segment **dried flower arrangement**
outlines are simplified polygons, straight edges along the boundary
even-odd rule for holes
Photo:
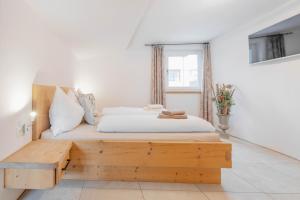
[[[232,85],[226,84],[220,84],[222,85],[216,84],[216,90],[213,89],[213,93],[214,99],[215,100],[218,113],[218,115],[229,115],[230,113],[231,106],[235,105],[234,104],[233,97],[235,90]]]

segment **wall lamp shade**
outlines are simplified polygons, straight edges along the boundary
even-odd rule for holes
[[[31,123],[32,122],[34,122],[36,118],[37,114],[35,111],[32,111],[30,114]]]

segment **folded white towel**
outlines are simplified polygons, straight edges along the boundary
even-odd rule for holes
[[[144,108],[151,109],[163,109],[163,105],[159,104],[149,104]]]

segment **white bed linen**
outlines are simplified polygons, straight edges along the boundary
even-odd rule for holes
[[[139,107],[124,107],[120,106],[122,107],[107,107],[103,108],[101,113],[102,117],[104,115],[149,115],[158,114],[163,110],[161,109],[147,109]]]
[[[102,116],[99,122],[97,127],[97,131],[101,132],[112,133],[137,133],[141,132],[146,133],[180,133],[203,132],[215,132],[215,128],[211,124],[205,120],[198,117],[192,116],[188,116],[188,119],[159,119],[157,115],[127,115],[106,115]]]
[[[153,141],[158,140],[162,141],[166,140],[181,141],[198,141],[213,142],[220,141],[218,134],[214,133],[100,133],[96,131],[96,126],[86,124],[82,124],[70,132],[69,131],[55,137],[50,129],[43,132],[40,139],[47,139],[70,140],[126,140],[151,140]]]

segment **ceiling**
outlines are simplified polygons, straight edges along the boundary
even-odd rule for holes
[[[295,30],[300,30],[300,14],[297,15],[286,20],[280,22],[264,29],[255,33],[249,36],[252,37],[259,37],[266,36],[274,34],[280,34],[285,33],[292,32]]]
[[[113,50],[121,50],[140,47],[145,43],[158,42],[186,42],[207,41],[240,25],[252,19],[263,15],[288,2],[287,0],[41,0],[24,0],[43,18],[47,21],[53,31],[63,39],[71,46],[73,50],[79,54],[90,54],[94,52]]]

